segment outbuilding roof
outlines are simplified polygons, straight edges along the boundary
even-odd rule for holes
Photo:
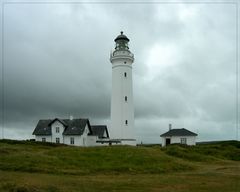
[[[179,128],[181,129],[172,129],[165,133],[159,136],[161,137],[176,136],[197,136],[197,134],[190,131],[184,128]]]

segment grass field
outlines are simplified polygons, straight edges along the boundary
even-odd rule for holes
[[[136,147],[124,146],[98,147],[85,148],[45,143],[5,140],[0,140],[0,191],[23,192],[33,191],[34,192],[71,192],[84,191],[88,192],[95,191],[137,191],[141,192],[150,191],[173,192],[202,192],[206,191],[215,192],[240,192],[240,142],[232,141],[210,144],[201,145],[190,147],[178,145],[174,145],[163,148],[156,146],[147,147],[140,146]]]

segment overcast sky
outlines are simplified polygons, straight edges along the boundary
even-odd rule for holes
[[[76,4],[20,4],[4,4],[4,53],[4,79],[1,79],[1,100],[4,95],[4,109],[1,102],[1,115],[4,111],[4,138],[21,139],[33,138],[32,133],[39,119],[62,118],[68,118],[72,115],[76,118],[89,118],[91,124],[107,124],[110,128],[111,76],[111,64],[109,60],[110,52],[114,47],[114,40],[123,30],[130,40],[130,50],[135,56],[135,61],[133,65],[133,86],[135,109],[135,130],[138,142],[151,143],[160,143],[160,135],[168,130],[168,124],[172,123],[173,128],[180,128],[184,127],[198,134],[198,141],[236,139],[236,15],[236,4],[188,4],[184,3],[174,4],[159,3],[151,4],[134,4],[124,3],[118,4],[106,3],[94,4],[90,3]],[[3,121],[1,117],[1,127]]]

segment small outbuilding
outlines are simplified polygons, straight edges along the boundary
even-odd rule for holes
[[[167,145],[176,143],[190,145],[196,145],[196,140],[197,134],[190,131],[184,128],[172,129],[170,127],[169,131],[159,136],[162,138],[162,146],[167,146]]]

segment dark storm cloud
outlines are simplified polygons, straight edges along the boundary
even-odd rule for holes
[[[32,119],[60,117],[67,117],[70,115],[77,117],[108,118],[110,111],[110,107],[111,65],[107,62],[110,51],[110,46],[98,40],[106,38],[106,34],[101,33],[102,37],[96,36],[90,37],[88,33],[81,32],[83,26],[76,26],[68,20],[60,20],[65,15],[55,16],[62,13],[57,9],[51,9],[47,6],[39,7],[20,5],[7,8],[5,32],[5,69],[4,73],[5,77],[5,126],[18,125],[20,123],[14,123],[25,119],[27,121]],[[106,53],[101,54],[101,50],[106,49]],[[59,6],[60,10],[65,7]],[[33,12],[31,8],[36,8]],[[39,17],[40,13],[44,17]],[[17,11],[17,8],[23,8]]]
[[[199,133],[200,140],[232,138],[235,125],[235,64],[235,31],[235,7],[231,5],[178,4],[174,5],[156,4],[50,4],[12,4],[5,7],[5,24],[4,28],[5,38],[4,51],[5,61],[4,81],[5,89],[5,124],[8,137],[21,138],[16,131],[28,137],[39,119],[59,117],[66,118],[70,115],[77,117],[88,117],[94,123],[106,123],[110,126],[111,66],[109,59],[110,50],[114,48],[114,39],[122,29],[130,39],[130,48],[136,57],[133,65],[135,113],[136,118],[135,125],[138,139],[147,142],[158,142],[160,134],[167,130],[168,123],[173,123],[174,127],[185,127]]]

